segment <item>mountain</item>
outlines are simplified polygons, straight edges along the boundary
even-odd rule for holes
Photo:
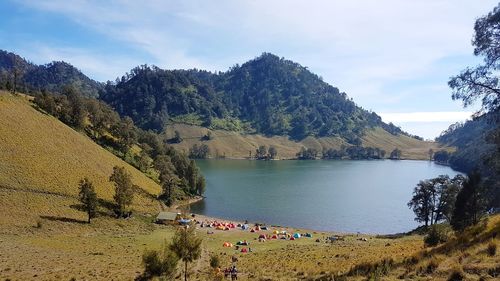
[[[462,123],[457,123],[452,125],[435,140],[442,144],[448,146],[456,147],[456,151],[450,155],[448,162],[453,169],[466,173],[470,172],[474,170],[478,170],[485,181],[486,191],[491,194],[488,198],[492,199],[492,206],[496,207],[500,206],[500,174],[499,172],[500,166],[498,154],[498,143],[493,142],[498,140],[498,128],[494,121],[495,113],[498,119],[498,113],[492,112]]]
[[[0,50],[0,84],[3,84],[5,88],[13,87],[14,82],[14,73],[17,72],[18,80],[17,84],[18,89],[25,92],[30,91],[38,91],[45,90],[56,93],[62,93],[65,86],[71,85],[79,90],[83,95],[91,97],[97,97],[99,90],[103,87],[102,84],[89,78],[72,65],[62,61],[56,61],[43,65],[37,65],[30,62],[16,54],[6,51]]]
[[[85,213],[74,207],[78,202],[78,182],[86,176],[94,183],[98,197],[109,205],[113,200],[114,188],[109,179],[115,165],[122,166],[132,175],[132,181],[140,188],[135,196],[132,207],[136,211],[153,213],[159,210],[159,202],[153,199],[160,193],[161,187],[138,170],[95,143],[82,133],[78,132],[51,116],[35,109],[27,97],[16,96],[0,91],[0,160],[0,210],[3,215],[0,219],[0,227],[5,224],[34,225],[39,218],[85,221]]]
[[[269,136],[288,136],[295,140],[302,140],[308,136],[321,137],[339,137],[356,146],[361,143],[361,138],[367,129],[380,127],[394,135],[409,135],[394,125],[384,123],[376,113],[365,110],[358,106],[344,93],[325,82],[318,76],[299,64],[265,52],[260,56],[241,65],[236,65],[226,72],[214,73],[197,70],[165,70],[144,65],[133,69],[115,83],[110,83],[101,91],[100,98],[112,106],[122,115],[130,116],[141,128],[162,131],[167,123],[189,120],[191,124],[200,125],[213,129],[223,129],[248,133],[257,133]]]

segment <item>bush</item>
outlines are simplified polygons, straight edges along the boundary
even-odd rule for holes
[[[429,230],[428,234],[424,237],[424,242],[426,246],[435,246],[448,240],[448,229],[443,225],[432,225]]]
[[[220,268],[220,259],[218,255],[214,254],[212,256],[211,254],[210,261],[210,266],[214,269],[218,268],[219,266]]]
[[[464,280],[465,277],[463,271],[459,269],[454,269],[448,279],[448,281],[460,281]]]
[[[495,242],[493,241],[492,241],[488,244],[487,251],[488,255],[493,257],[494,256],[496,255],[497,246]]]
[[[165,249],[163,253],[154,250],[146,252],[143,256],[144,273],[143,274],[144,279],[146,279],[157,276],[158,277],[163,276],[168,277],[172,277],[175,272],[178,261],[178,257],[173,252],[169,250],[169,247],[165,247]]]

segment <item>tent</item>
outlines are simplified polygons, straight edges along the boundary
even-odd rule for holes
[[[250,232],[254,233],[256,231],[253,229],[251,229]]]
[[[290,240],[294,240],[296,239],[292,236],[291,238],[290,236]]]
[[[233,247],[233,244],[228,242],[224,242],[223,245],[223,247]]]
[[[273,239],[277,239],[278,238],[276,234],[275,234],[270,238]]]
[[[260,236],[259,234],[259,238],[267,239],[265,238],[267,237],[263,234],[261,234]]]
[[[247,253],[248,252],[247,248],[242,248],[241,251],[243,253]]]
[[[242,230],[246,230],[250,227],[246,224],[245,224],[241,226]]]
[[[181,219],[177,221],[179,222],[179,223],[183,225],[186,225],[190,223],[192,221],[188,219]]]
[[[303,236],[307,237],[312,238],[312,234],[308,233],[307,233]]]
[[[273,231],[273,234],[277,234],[281,233],[277,230]]]
[[[267,226],[263,226],[262,225],[261,230],[268,230],[268,227]]]
[[[295,238],[299,238],[302,236],[298,233],[296,233],[292,236]]]

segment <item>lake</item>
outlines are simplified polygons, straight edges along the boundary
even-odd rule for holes
[[[405,232],[413,229],[419,225],[414,220],[413,212],[406,206],[412,195],[413,189],[420,180],[432,178],[446,173],[451,177],[459,173],[446,166],[438,165],[428,161],[396,160],[327,160],[305,161],[293,160],[273,161],[231,160],[200,160],[196,161],[207,181],[206,199],[191,205],[191,212],[222,218],[288,226],[328,231],[374,233],[383,234]]]

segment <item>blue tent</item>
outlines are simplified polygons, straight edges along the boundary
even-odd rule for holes
[[[188,219],[181,219],[177,221],[179,222],[179,223],[183,225],[186,225],[190,223],[192,221]]]
[[[292,236],[295,238],[299,238],[302,236],[298,233],[296,233]]]

